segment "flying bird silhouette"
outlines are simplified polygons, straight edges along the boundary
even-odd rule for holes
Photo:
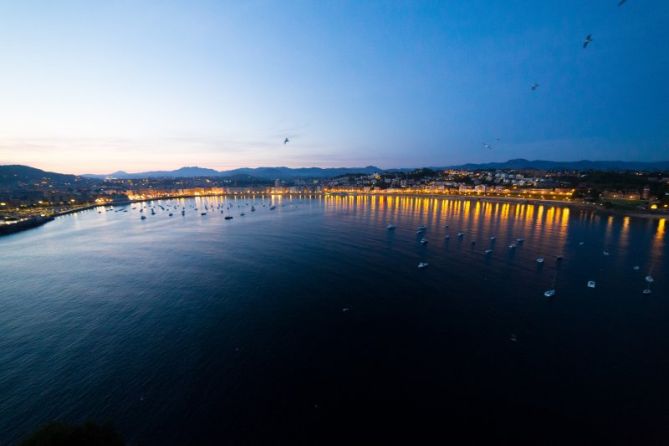
[[[583,45],[583,47],[584,49],[588,47],[588,46],[593,40],[591,34],[588,34],[584,40]]]
[[[283,142],[284,145],[288,143],[289,142],[289,138],[286,137]]]
[[[538,89],[539,85],[538,83],[534,83],[531,87],[531,90],[534,91]]]

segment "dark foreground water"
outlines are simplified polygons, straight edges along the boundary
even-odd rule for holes
[[[497,443],[576,444],[597,441],[627,444],[666,444],[669,430],[669,249],[663,221],[605,216],[573,209],[453,200],[379,197],[274,198],[275,211],[260,198],[161,201],[63,216],[43,227],[0,239],[0,444],[13,444],[48,420],[112,422],[130,444],[309,444],[338,443],[475,444],[487,439]],[[427,245],[421,245],[415,229],[425,224]],[[649,272],[654,278],[650,294],[643,294]],[[518,236],[526,240],[514,250],[507,248]],[[549,288],[557,290],[554,298],[543,297]],[[235,219],[226,221],[218,206]],[[398,227],[394,232],[385,229],[390,221]],[[420,261],[430,262],[426,269],[416,268]],[[594,290],[586,286],[587,280],[597,281]]]

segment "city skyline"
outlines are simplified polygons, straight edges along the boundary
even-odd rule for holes
[[[80,174],[166,170],[195,165],[220,170],[256,166],[329,167],[374,165],[383,168],[453,165],[515,159],[660,161],[668,153],[669,89],[663,81],[669,74],[669,55],[653,42],[669,41],[669,5],[659,1],[598,2],[590,4],[550,1],[526,9],[479,0],[457,5],[440,2],[327,3],[289,2],[134,4],[125,1],[111,4],[26,2],[0,5],[0,48],[5,56],[0,74],[0,164],[24,164],[52,171]],[[583,48],[583,39],[591,33],[593,41]]]

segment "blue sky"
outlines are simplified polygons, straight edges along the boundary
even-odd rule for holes
[[[629,0],[619,8],[616,0],[442,1],[38,1],[0,1],[0,164],[17,163],[74,173],[177,168],[188,164],[221,169],[244,166],[355,166],[372,164],[384,167],[429,166],[519,158],[563,160],[584,159],[669,160],[669,3],[665,0]],[[590,33],[594,42],[584,51],[582,41]],[[529,88],[535,81],[541,85],[535,92]]]

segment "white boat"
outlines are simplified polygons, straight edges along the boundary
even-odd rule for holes
[[[587,282],[587,287],[589,288],[593,288],[593,290],[596,286],[596,282],[592,280],[591,280]]]
[[[426,262],[419,262],[417,267],[420,269],[423,269],[428,267],[430,265]]]
[[[654,278],[650,275],[648,275],[645,277],[645,281],[648,283],[652,283],[654,282]]]
[[[495,236],[491,236],[490,239],[492,241],[496,240],[496,237]]]
[[[423,245],[425,245],[429,242],[424,238],[423,237],[420,241],[420,243]]]
[[[446,239],[444,240],[449,240],[450,239],[450,235],[448,234],[446,234],[444,238]]]
[[[584,245],[584,242],[578,242],[580,243],[577,245],[582,246]]]
[[[553,297],[555,295],[556,291],[555,289],[550,289],[546,291],[545,290],[544,295],[546,297]]]
[[[538,257],[536,260],[537,263],[539,264],[543,264],[544,262],[544,258],[542,257]]]
[[[650,288],[646,288],[641,292],[646,295],[651,294],[651,292],[652,292]]]
[[[636,265],[631,268],[635,271],[639,271],[640,270],[640,266]]]
[[[460,239],[461,238],[464,236],[464,233],[462,232],[458,232],[457,235]]]
[[[487,249],[483,252],[487,255],[491,254],[494,251],[491,249]]]
[[[388,224],[386,227],[387,230],[392,231],[390,230],[395,230],[396,228],[397,227],[391,224]]]
[[[601,253],[605,256],[609,256],[611,254],[607,251],[605,250]]]
[[[513,243],[511,244],[507,247],[511,250],[515,249],[516,248],[516,244]]]
[[[524,241],[524,239],[522,238],[517,238],[516,241],[517,244],[522,244]]]

